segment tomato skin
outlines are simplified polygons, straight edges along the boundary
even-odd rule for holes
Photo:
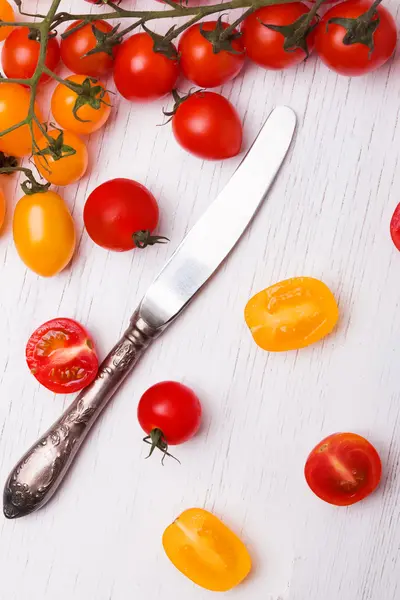
[[[115,251],[127,251],[136,247],[132,235],[138,231],[147,230],[151,232],[158,226],[159,212],[157,202],[149,190],[136,181],[124,178],[117,178],[106,182],[97,187],[89,196],[84,206],[84,223],[89,236],[95,243],[104,248]]]
[[[168,58],[164,55],[153,50],[154,43],[150,35],[146,33],[138,33],[125,40],[118,49],[113,71],[114,81],[119,93],[129,101],[153,101],[166,95],[174,88],[179,75],[179,65],[177,60]]]
[[[263,23],[273,25],[283,26],[292,24],[309,11],[308,7],[300,1],[287,4],[266,6],[257,10],[246,18],[242,25],[243,40],[247,55],[251,61],[262,67],[273,70],[282,70],[297,65],[306,59],[306,54],[301,48],[297,48],[293,51],[285,51],[284,46],[285,37],[279,32],[273,31],[264,26]],[[314,46],[315,35],[312,31],[307,38],[308,47],[310,54]]]
[[[210,88],[219,86],[231,80],[238,75],[244,64],[245,58],[244,46],[241,38],[235,39],[231,43],[235,53],[223,50],[214,54],[212,43],[203,36],[201,31],[214,31],[217,25],[217,21],[210,21],[203,23],[194,25],[185,31],[180,39],[178,50],[180,55],[180,66],[185,77],[200,87],[205,87]],[[229,23],[222,22],[223,29],[229,28]],[[236,29],[233,33],[238,33]]]
[[[331,291],[322,281],[308,277],[297,277],[279,282],[254,295],[248,302],[245,308],[245,320],[257,345],[263,349],[272,352],[278,352],[301,349],[319,341],[331,332],[337,323],[339,314],[336,301]]]
[[[400,204],[398,204],[392,216],[390,224],[390,232],[392,240],[397,249],[400,251]]]
[[[138,420],[143,430],[149,435],[153,429],[161,429],[165,441],[170,445],[176,445],[184,443],[193,437],[199,429],[201,422],[202,408],[199,400],[193,391],[183,384],[173,381],[164,381],[150,387],[142,396],[138,405]]]
[[[18,202],[15,208],[13,222],[13,235],[16,248],[21,259],[27,267],[39,275],[46,277],[54,276],[65,268],[72,258],[75,248],[75,229],[71,215],[63,199],[56,192],[48,191],[46,192],[23,196]]]
[[[15,16],[14,11],[10,3],[6,0],[0,0],[0,20],[6,22],[15,22]],[[0,27],[0,41],[4,41],[10,34],[14,28],[10,26]]]
[[[184,511],[165,531],[162,540],[164,550],[170,560],[177,569],[196,584],[208,590],[222,592],[230,590],[240,584],[248,575],[252,567],[251,558],[246,547],[236,534],[229,529],[223,522],[210,512],[200,508],[192,508]]]
[[[96,377],[98,369],[98,361],[93,341],[86,329],[76,321],[68,318],[57,318],[49,321],[40,326],[30,337],[26,347],[26,359],[29,369],[37,380],[45,387],[55,393],[74,393],[89,385]]]
[[[16,27],[7,38],[3,46],[1,58],[4,72],[8,78],[27,79],[32,77],[36,68],[40,51],[40,42],[29,38],[30,31],[28,27]],[[59,63],[60,59],[60,48],[56,37],[50,37],[48,40],[45,60],[45,64],[50,70],[54,71]],[[44,83],[50,80],[50,76],[44,73],[40,78],[39,82]]]
[[[63,135],[64,144],[75,149],[76,153],[69,156],[63,156],[56,161],[51,155],[41,156],[34,156],[34,160],[36,167],[43,178],[55,185],[62,186],[68,185],[77,181],[83,177],[87,169],[88,161],[88,152],[85,144],[76,134],[64,130]],[[40,150],[47,148],[50,142],[43,136],[38,139],[37,144]],[[49,130],[48,135],[56,140],[60,133],[58,130]]]
[[[96,39],[92,29],[92,25],[104,33],[108,33],[112,30],[112,26],[105,21],[97,20],[82,27],[61,41],[61,58],[66,67],[74,73],[98,77],[104,76],[112,69],[115,52],[114,48],[112,57],[103,51],[89,56],[83,56],[96,47]],[[66,30],[66,32],[78,26],[83,21],[74,21]]]
[[[12,83],[0,83],[0,131],[5,130],[25,119],[28,113],[30,101],[30,91],[21,85]],[[32,142],[30,130],[27,124],[5,135],[0,137],[0,150],[9,155],[17,157],[23,157],[32,153]],[[39,129],[35,123],[33,127],[36,139],[39,136]],[[39,119],[42,120],[40,111],[35,103],[35,112]]]
[[[58,124],[63,128],[77,134],[90,134],[99,129],[107,122],[111,112],[111,101],[108,92],[105,92],[99,109],[97,109],[87,104],[82,105],[77,112],[78,120],[73,112],[78,95],[75,91],[60,83],[54,90],[51,100],[51,107],[52,113]],[[65,79],[80,86],[88,78],[84,75],[73,75]],[[102,82],[98,81],[93,86],[101,86],[105,91],[105,87]],[[95,97],[100,99],[100,93]]]
[[[380,19],[380,23],[374,34],[374,50],[369,57],[370,51],[366,45],[359,43],[348,45],[342,44],[346,32],[345,28],[334,23],[330,23],[327,30],[328,21],[332,18],[356,18],[368,11],[372,4],[372,0],[349,0],[333,6],[324,16],[317,28],[316,39],[316,50],[323,63],[338,74],[349,76],[359,76],[375,70],[382,66],[394,53],[397,41],[397,27],[394,18],[386,8],[379,6],[377,10]]]
[[[204,92],[200,91],[190,96],[179,105],[172,120],[172,126],[174,135],[179,144],[186,150],[198,157],[209,160],[219,160],[236,156],[240,151],[242,143],[242,125],[238,113],[231,103],[224,97],[213,92]]]
[[[374,447],[363,437],[353,433],[337,433],[329,436],[323,440],[313,449],[308,458],[305,467],[305,478],[312,491],[321,499],[328,503],[338,506],[348,506],[356,503],[370,495],[380,483],[382,471],[382,465],[379,455]]]

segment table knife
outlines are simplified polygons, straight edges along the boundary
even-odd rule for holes
[[[147,348],[177,317],[220,265],[241,237],[271,185],[287,153],[295,130],[296,118],[294,112],[288,107],[282,106],[274,109],[266,121],[251,148],[221,193],[187,235],[151,285],[132,317],[128,328],[100,366],[96,379],[80,393],[70,406],[46,433],[29,449],[12,470],[6,482],[4,492],[4,515],[9,519],[22,517],[44,506],[58,489],[84,440],[113,395]]]

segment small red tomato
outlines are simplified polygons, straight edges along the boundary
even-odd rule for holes
[[[178,78],[179,72],[179,65],[175,47],[171,44],[173,57],[169,58],[162,53],[154,51],[154,43],[152,37],[147,33],[138,33],[125,40],[118,49],[113,72],[115,84],[120,94],[125,98],[132,101],[151,101],[162,97],[172,91]]]
[[[307,54],[300,44],[305,41],[298,38],[298,27],[301,23],[301,19],[310,12],[308,7],[301,2],[293,2],[288,4],[277,4],[260,8],[246,18],[242,25],[243,40],[247,55],[250,60],[267,69],[279,70],[294,66],[302,62],[307,58]],[[315,34],[313,30],[306,37],[305,43],[310,54],[314,45]],[[272,27],[281,29],[279,31],[272,29]],[[271,29],[265,25],[272,25]]]
[[[305,467],[305,477],[310,488],[319,498],[331,504],[339,506],[346,506],[351,505],[365,498],[377,488],[381,478],[382,467],[380,458],[376,450],[365,438],[353,433],[336,433],[322,440],[313,450],[307,460]]]
[[[181,444],[187,441],[195,435],[200,427],[202,411],[199,399],[191,389],[180,383],[172,381],[165,381],[157,384],[148,389],[141,398],[138,407],[138,420],[142,428],[148,436],[143,440],[151,445],[150,455],[157,446],[166,456],[168,452],[168,446]]]
[[[331,69],[340,74],[350,76],[358,76],[375,70],[384,64],[393,55],[397,41],[397,26],[393,17],[387,9],[382,6],[374,8],[372,0],[349,0],[340,3],[331,8],[324,16],[317,29],[316,40],[316,50],[322,61]]]
[[[118,178],[106,182],[97,187],[89,196],[84,206],[84,221],[87,232],[95,243],[107,249],[117,251],[126,251],[137,247],[142,248],[159,242],[163,242],[167,239],[160,236],[151,236],[151,232],[157,227],[159,215],[158,205],[154,197],[148,189],[139,183],[130,179]]]
[[[390,225],[390,232],[392,240],[397,249],[400,251],[400,204],[398,204],[393,214]]]
[[[184,149],[201,158],[211,160],[225,159],[235,156],[240,152],[242,141],[242,125],[237,111],[227,99],[217,93],[200,91],[189,96],[179,104],[172,119],[173,132],[177,141]]]
[[[49,321],[40,326],[29,338],[26,348],[26,358],[28,366],[35,378],[45,387],[55,393],[72,393],[80,390],[87,386],[95,379],[98,369],[98,361],[93,341],[87,331],[77,322],[68,318],[58,318]]]
[[[27,79],[32,77],[36,68],[40,51],[40,44],[37,30],[31,30],[27,27],[16,27],[7,38],[3,46],[1,58],[4,72],[8,78]],[[54,72],[60,60],[60,48],[56,37],[49,37],[47,44],[45,63],[48,68]],[[50,79],[50,75],[44,74],[39,78],[42,84]]]
[[[180,65],[185,77],[199,86],[208,88],[219,86],[231,80],[238,75],[244,64],[245,56],[244,46],[237,30],[233,30],[233,37],[227,39],[233,51],[218,49],[218,42],[213,43],[210,39],[217,33],[221,32],[229,27],[229,23],[213,21],[193,25],[185,31],[180,40],[179,45]]]
[[[71,71],[77,74],[88,75],[94,77],[100,77],[105,75],[112,69],[115,52],[115,47],[111,50],[111,55],[103,51],[88,55],[87,54],[98,46],[98,42],[96,35],[99,37],[110,33],[113,28],[108,22],[101,20],[96,20],[81,27],[82,21],[76,21],[70,24],[65,33],[68,37],[62,38],[61,45],[61,58],[66,67]]]

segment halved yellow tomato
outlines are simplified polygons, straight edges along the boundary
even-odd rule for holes
[[[245,308],[245,321],[250,329],[256,344],[265,350],[274,352],[285,351],[303,348],[320,340],[331,332],[337,323],[339,314],[336,301],[331,291],[322,281],[308,277],[297,277],[280,282],[258,293],[250,299]]]
[[[64,201],[57,193],[50,191],[23,196],[18,202],[15,208],[13,222],[13,233],[15,245],[22,261],[34,272],[45,277],[53,276],[63,270],[71,260],[75,247],[75,230],[72,217]]]
[[[185,511],[165,530],[163,537],[163,547],[168,557],[177,569],[199,586],[212,591],[228,591],[242,582],[251,570],[251,558],[243,542],[225,525],[215,516],[206,510],[198,508],[193,508]]]

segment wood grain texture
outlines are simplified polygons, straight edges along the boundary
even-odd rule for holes
[[[219,273],[187,311],[150,350],[102,418],[59,494],[44,510],[16,522],[0,519],[0,597],[9,600],[120,600],[150,598],[154,600],[204,600],[210,596],[177,573],[161,550],[162,530],[185,508],[201,505],[213,511],[243,537],[255,560],[254,574],[229,596],[239,600],[398,600],[400,596],[400,487],[399,472],[400,256],[390,242],[388,227],[400,190],[399,149],[400,59],[369,76],[351,80],[334,75],[312,57],[305,66],[282,73],[267,72],[249,65],[243,75],[222,90],[238,108],[244,120],[247,147],[273,107],[282,103],[292,106],[300,119],[296,139],[285,165],[258,217]],[[79,248],[72,267],[54,279],[44,280],[27,271],[16,255],[9,223],[0,240],[0,481],[23,452],[59,415],[70,399],[54,396],[36,383],[23,362],[26,339],[44,321],[57,316],[75,317],[90,328],[102,357],[121,333],[145,289],[176,246],[228,180],[239,160],[206,164],[184,153],[175,143],[169,126],[160,127],[162,101],[144,107],[116,99],[113,117],[104,130],[90,138],[91,173],[77,185],[62,192],[77,221]],[[300,275],[316,276],[327,283],[340,301],[341,321],[336,332],[320,344],[297,353],[268,354],[256,348],[243,322],[243,308],[251,294],[283,278]],[[82,228],[82,209],[88,193],[104,180],[119,176],[132,177],[149,187],[161,203],[161,231],[172,243],[142,252],[112,254],[94,246]],[[353,508],[333,508],[316,499],[304,483],[303,468],[308,451],[326,434],[347,430],[358,432],[375,444],[383,459],[385,477],[378,493]],[[137,399],[148,386],[163,379],[177,379],[195,388],[204,405],[205,419],[200,435],[177,451],[183,465],[146,460],[136,416]],[[49,2],[26,1],[26,9],[44,11]],[[16,181],[6,182],[9,199],[19,197]],[[386,4],[400,22],[397,0],[387,0]],[[62,8],[82,8],[83,0],[65,1]]]

